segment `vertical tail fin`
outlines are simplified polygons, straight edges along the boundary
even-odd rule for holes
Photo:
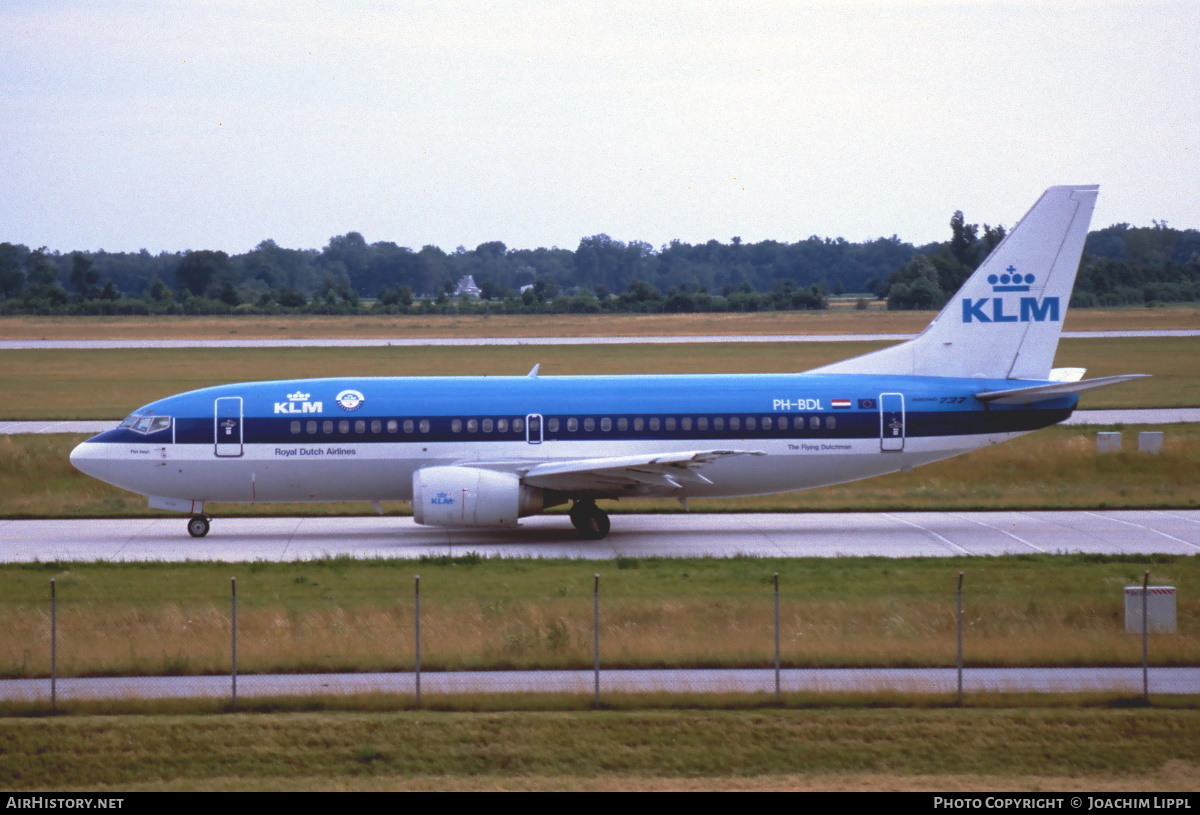
[[[816,373],[904,374],[938,376],[1047,380],[1052,366],[1098,191],[1097,185],[1050,187],[919,336],[907,342],[810,371]]]

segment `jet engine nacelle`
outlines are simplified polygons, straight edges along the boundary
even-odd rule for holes
[[[419,469],[413,475],[413,518],[419,524],[444,527],[516,527],[518,518],[541,512],[543,508],[543,490],[522,484],[515,474],[461,466],[438,466]]]

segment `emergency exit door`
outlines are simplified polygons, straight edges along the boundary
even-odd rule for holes
[[[905,415],[904,396],[900,393],[882,393],[879,398],[881,451],[886,452],[900,452],[904,450],[905,434]]]
[[[243,399],[239,397],[223,397],[215,399],[214,412],[214,452],[216,457],[239,457],[243,455]]]

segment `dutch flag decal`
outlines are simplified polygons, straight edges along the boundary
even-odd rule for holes
[[[832,399],[831,403],[833,408],[838,409],[846,409],[850,408],[852,403],[850,399]]]

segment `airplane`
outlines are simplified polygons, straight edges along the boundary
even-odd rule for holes
[[[1050,187],[919,336],[896,345],[802,373],[636,376],[541,376],[537,365],[525,376],[449,377],[348,377],[226,384],[160,399],[134,411],[117,427],[86,440],[70,453],[71,464],[88,475],[148,497],[149,507],[188,513],[187,532],[201,538],[210,530],[210,502],[357,502],[410,501],[417,524],[450,528],[513,528],[523,518],[570,502],[569,518],[581,539],[600,540],[610,532],[610,518],[596,501],[644,497],[677,499],[686,510],[689,499],[764,494],[825,486],[905,470],[1004,441],[1068,419],[1084,391],[1136,379],[1140,374],[1083,379],[1083,369],[1052,367],[1098,190],[1092,185]]]

